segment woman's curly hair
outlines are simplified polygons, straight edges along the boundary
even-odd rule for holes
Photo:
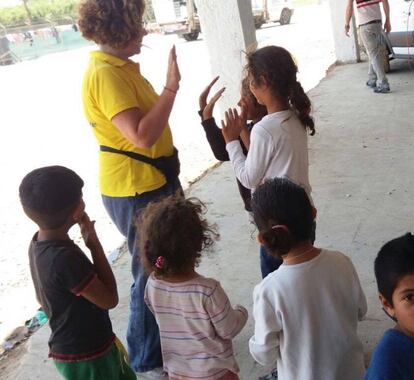
[[[82,0],[78,7],[78,24],[84,38],[91,40],[100,45],[108,45],[114,48],[123,48],[131,41],[137,38],[143,31],[142,21],[145,5],[144,0]]]
[[[177,275],[184,273],[198,265],[203,250],[213,245],[219,235],[216,231],[215,226],[211,226],[203,216],[205,212],[205,207],[203,203],[195,198],[186,199],[178,195],[164,198],[160,201],[150,203],[141,214],[137,222],[140,255],[145,268],[149,272],[155,271],[155,274],[160,276]]]
[[[311,111],[311,104],[310,100],[297,80],[297,75],[298,69],[290,53],[284,48],[277,46],[266,46],[247,55],[247,64],[245,68],[250,78],[254,84],[262,84],[263,80],[267,82],[271,89],[274,95],[288,102],[297,113],[298,117],[302,123],[309,131],[310,135],[315,135],[315,126],[313,117],[310,115]]]

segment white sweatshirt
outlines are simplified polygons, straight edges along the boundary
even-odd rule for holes
[[[354,267],[350,259],[340,252],[322,250],[320,254],[310,261],[294,265],[281,265],[278,270],[270,274],[255,287],[253,313],[255,321],[255,332],[249,343],[251,355],[259,363],[266,366],[277,364],[279,378],[285,380],[359,380],[363,378],[364,372],[363,347],[357,335],[357,323],[367,312],[366,300]]]
[[[298,118],[292,110],[287,110],[267,115],[253,127],[250,138],[250,146],[247,157],[243,153],[239,140],[233,141],[227,144],[226,148],[236,176],[241,183],[246,187],[254,190],[259,185],[267,178],[284,177],[303,187],[306,191],[309,197],[311,197],[311,187],[309,183],[308,168],[308,157],[307,132]]]

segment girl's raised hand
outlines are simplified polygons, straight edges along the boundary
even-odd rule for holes
[[[211,89],[215,83],[216,83],[219,78],[219,75],[212,80],[212,81],[202,92],[199,97],[199,110],[202,111],[203,111],[207,104],[207,98],[209,94]]]
[[[202,120],[207,120],[213,117],[213,113],[214,107],[217,101],[222,95],[225,90],[225,87],[223,87],[212,97],[208,103],[204,108],[202,112]]]
[[[178,91],[179,87],[179,83],[181,79],[180,71],[178,65],[175,44],[171,49],[170,51],[168,63],[167,76],[166,85],[165,87],[173,91]]]
[[[233,141],[238,139],[242,130],[242,121],[236,109],[234,107],[233,109],[229,108],[225,113],[225,120],[221,120],[222,128],[222,133],[226,143]]]

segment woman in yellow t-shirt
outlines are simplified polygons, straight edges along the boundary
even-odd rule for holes
[[[84,37],[98,44],[100,49],[91,53],[90,62],[85,74],[82,91],[85,114],[100,147],[100,190],[109,215],[122,234],[127,238],[129,250],[132,256],[132,272],[134,280],[131,291],[130,315],[127,336],[129,355],[133,369],[148,378],[165,378],[162,372],[162,360],[158,327],[153,316],[144,302],[144,293],[147,277],[140,262],[136,239],[135,221],[138,213],[150,202],[182,190],[178,179],[179,165],[177,153],[173,146],[171,131],[168,122],[181,79],[174,46],[170,51],[165,88],[159,96],[141,74],[139,65],[129,58],[140,53],[143,38],[146,34],[142,21],[145,0],[84,0],[79,7],[79,27]]]

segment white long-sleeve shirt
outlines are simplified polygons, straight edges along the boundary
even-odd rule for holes
[[[254,336],[250,339],[249,346],[251,354],[258,363],[267,366],[277,364],[280,379],[287,380],[361,380],[364,373],[363,348],[357,334],[357,323],[367,312],[366,300],[354,267],[350,259],[340,252],[322,250],[320,254],[310,261],[294,265],[281,265],[278,270],[269,275],[255,288],[253,313],[255,321]]]
[[[239,141],[237,140],[230,142],[226,146],[235,174],[238,179],[244,186],[253,190],[268,178],[281,177],[285,177],[304,188],[310,198],[311,196],[311,187],[309,183],[307,133],[304,127],[298,118],[292,110],[287,110],[267,115],[252,128],[250,139],[250,145],[247,157],[244,155]]]

